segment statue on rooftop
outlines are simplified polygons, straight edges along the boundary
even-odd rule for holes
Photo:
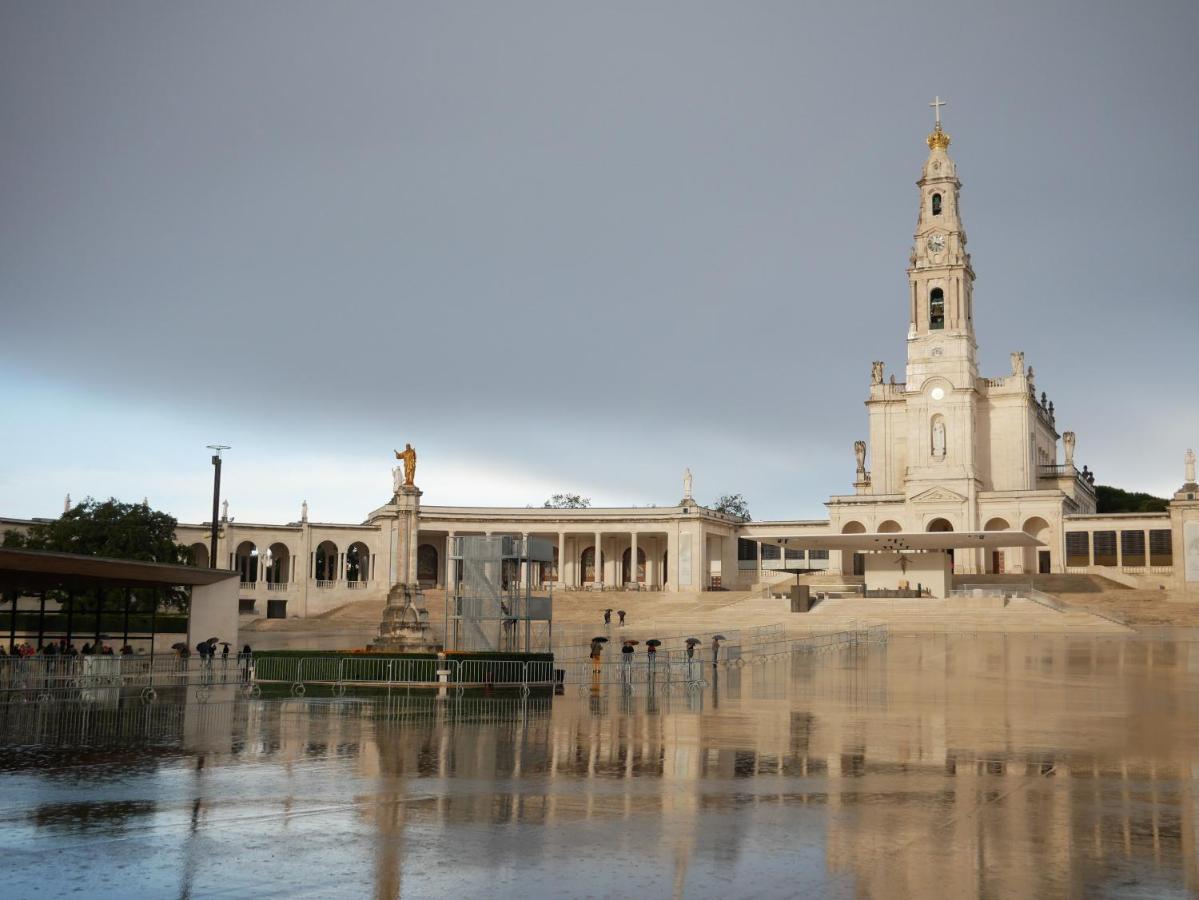
[[[1184,455],[1185,475],[1185,482],[1191,484],[1196,482],[1196,455],[1193,449],[1188,449]]]
[[[684,491],[683,496],[684,501],[693,499],[693,480],[691,472],[689,468],[686,468],[684,473],[683,482],[683,487]]]
[[[878,385],[883,383],[884,375],[884,361],[874,361],[872,364],[872,372],[871,385]]]
[[[1010,353],[1011,370],[1011,374],[1017,376],[1023,374],[1024,370],[1024,353],[1020,351]]]
[[[402,485],[409,487],[414,486],[414,482],[416,466],[417,456],[416,452],[410,443],[406,443],[404,451],[395,450],[395,459],[403,461],[403,480]],[[399,466],[394,470],[397,476],[396,481],[398,482]],[[397,482],[396,488],[397,493],[400,485]]]
[[[1062,438],[1065,458],[1063,463],[1068,467],[1073,467],[1074,461],[1074,454],[1076,442],[1076,434],[1071,431],[1067,431],[1062,434]]]
[[[854,450],[856,462],[856,468],[858,480],[862,480],[865,472],[865,464],[866,442],[863,440],[858,440],[854,442]]]

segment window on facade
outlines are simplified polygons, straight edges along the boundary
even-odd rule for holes
[[[1116,531],[1096,531],[1093,535],[1094,564],[1100,566],[1113,566],[1117,565],[1116,540]]]
[[[1157,566],[1172,566],[1172,533],[1170,529],[1154,529],[1149,531],[1149,549],[1150,565]]]
[[[829,560],[829,550],[809,550],[809,559],[814,561],[817,560]]]
[[[944,311],[944,302],[943,291],[939,288],[935,288],[930,292],[929,309],[929,328],[936,330],[943,329],[945,320]]]
[[[938,193],[934,193],[932,196],[932,214],[935,216],[941,215],[942,211],[942,196]]]
[[[738,538],[738,561],[745,561],[756,560],[757,556],[756,543],[757,542],[742,538]]]
[[[777,560],[781,558],[781,550],[780,546],[764,543],[762,545],[762,556],[763,560]]]
[[[804,560],[804,551],[802,550],[789,549],[785,549],[785,560]]]
[[[1066,565],[1070,567],[1090,565],[1089,554],[1090,536],[1088,532],[1066,532]]]
[[[1146,559],[1145,532],[1141,530],[1126,530],[1121,532],[1121,545],[1123,566],[1146,566]]]

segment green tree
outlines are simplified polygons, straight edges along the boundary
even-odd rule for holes
[[[1097,513],[1132,513],[1163,512],[1168,510],[1168,500],[1141,492],[1130,492],[1110,486],[1096,485]]]
[[[591,504],[591,499],[582,497],[578,494],[560,494],[554,495],[543,504],[543,508],[552,509],[581,509],[590,508]]]
[[[190,564],[190,556],[186,547],[175,542],[176,519],[169,514],[151,509],[147,504],[123,504],[114,498],[101,502],[89,497],[54,521],[34,523],[25,533],[10,531],[4,534],[3,547],[71,553],[119,559],[176,564]],[[173,589],[163,597],[170,606],[181,607],[185,604],[187,595],[184,589]],[[135,592],[139,607],[145,606],[153,595],[152,591],[140,590]],[[117,591],[107,590],[104,595],[117,595]]]
[[[738,517],[744,521],[750,521],[751,517],[747,502],[741,493],[729,495],[722,495],[715,502],[712,508],[717,511]]]

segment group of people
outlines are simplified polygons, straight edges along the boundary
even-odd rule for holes
[[[56,641],[49,641],[36,648],[28,640],[11,647],[8,652],[0,645],[0,657],[26,658],[35,656],[50,657],[61,656],[65,657],[88,656],[113,656],[118,655],[109,644],[104,644],[98,638],[94,643],[86,642],[78,649],[73,642],[63,638]],[[119,652],[120,657],[132,655],[134,651],[128,644],[123,644]]]
[[[612,616],[613,610],[609,608],[604,610],[603,619],[605,625],[610,625]],[[623,610],[616,610],[619,621],[618,623],[622,628],[625,624],[626,612]]]

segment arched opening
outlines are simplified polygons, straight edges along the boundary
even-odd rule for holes
[[[580,567],[582,574],[582,583],[594,583],[598,580],[596,576],[595,551],[594,545],[583,549],[580,559]],[[601,551],[600,558],[600,565],[601,571],[605,561],[605,556]]]
[[[639,547],[637,551],[637,575],[635,580],[638,584],[646,582],[646,556],[644,550]],[[622,583],[633,583],[634,579],[631,576],[630,566],[631,562],[631,547],[625,549],[622,558]]]
[[[360,542],[355,542],[348,547],[346,554],[346,581],[351,584],[359,584],[367,582],[370,576],[370,553],[366,545]]]
[[[189,557],[191,565],[198,567],[205,568],[209,567],[210,561],[208,548],[205,544],[197,542],[189,546]]]
[[[420,544],[417,549],[417,581],[426,587],[437,583],[439,570],[439,555],[437,549],[432,544]]]
[[[274,543],[268,548],[266,557],[263,562],[266,580],[269,585],[277,585],[284,586],[289,582],[290,566],[290,553],[286,545],[281,543]]]
[[[850,573],[856,576],[864,576],[865,564],[865,558],[863,553],[855,552],[851,554],[850,567]],[[856,521],[852,521],[845,524],[842,529],[842,534],[862,534],[866,532],[866,527],[860,522]]]
[[[244,584],[256,584],[258,577],[258,551],[256,545],[250,541],[243,541],[238,547],[235,553],[235,565],[240,574],[240,581]]]
[[[338,562],[338,547],[331,541],[326,540],[318,544],[314,554],[314,577],[317,582],[333,582],[337,580]]]
[[[893,520],[886,520],[879,525],[877,529],[877,533],[897,533],[902,532],[902,528],[899,523]]]
[[[940,288],[935,288],[930,292],[929,299],[929,326],[930,330],[939,330],[944,329],[945,319],[945,307],[943,290]]]
[[[552,562],[541,562],[537,563],[539,570],[539,583],[543,585],[549,583],[558,581],[558,577],[560,558],[559,550],[556,546],[552,548]]]
[[[992,549],[988,555],[986,572],[990,574],[1005,574],[1008,568],[1004,549]],[[995,517],[988,520],[984,527],[984,531],[1003,531],[1011,529],[1008,521],[1000,517]]]
[[[1052,568],[1052,555],[1050,546],[1026,548],[1025,559],[1025,569],[1026,573],[1049,574]],[[1031,517],[1025,521],[1022,531],[1047,545],[1050,543],[1051,531],[1048,522],[1040,517]]]
[[[954,529],[951,523],[946,518],[938,517],[930,521],[926,527],[926,532],[952,532]],[[947,551],[949,556],[951,572],[955,571],[955,551],[951,549]]]
[[[942,211],[942,197],[940,193],[934,193],[932,196],[931,209],[932,207],[932,215],[937,216],[941,215]]]

